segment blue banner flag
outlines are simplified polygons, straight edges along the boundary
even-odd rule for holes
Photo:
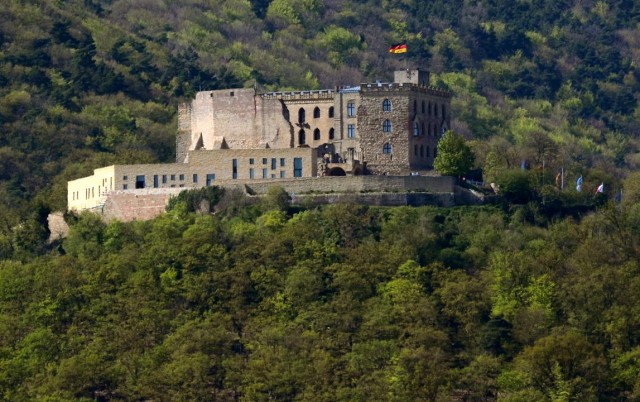
[[[577,179],[576,184],[576,191],[579,192],[581,191],[582,181],[582,176],[581,176]]]

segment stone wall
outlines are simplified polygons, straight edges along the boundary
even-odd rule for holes
[[[115,219],[122,221],[130,221],[137,220],[142,221],[152,219],[163,213],[170,198],[180,193],[183,189],[151,189],[147,190],[139,190],[135,192],[119,191],[114,191],[109,194],[106,202],[101,212],[105,220],[109,221]]]

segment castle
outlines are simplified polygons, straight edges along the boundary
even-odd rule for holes
[[[255,89],[232,89],[198,92],[192,102],[179,105],[175,163],[163,164],[115,165],[94,170],[94,175],[68,182],[68,209],[77,211],[102,207],[110,193],[157,189],[161,193],[174,193],[180,189],[261,181],[277,181],[328,176],[382,175],[401,176],[430,169],[437,153],[437,141],[450,125],[450,92],[429,86],[429,72],[418,70],[395,70],[393,83],[369,83],[326,90],[258,93]]]

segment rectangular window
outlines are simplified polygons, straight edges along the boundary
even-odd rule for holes
[[[128,184],[123,184],[123,190],[127,190],[128,188]]]
[[[170,180],[175,181],[175,174],[171,174],[170,176]]]
[[[262,177],[263,179],[267,179],[268,177],[268,169],[264,168],[262,170]]]
[[[265,165],[266,165],[268,160],[266,159],[268,158],[263,158],[262,160],[262,164]]]
[[[167,175],[162,175],[162,183],[165,184],[167,183]]]
[[[272,158],[271,161],[271,169],[274,170],[277,168],[277,160],[276,158]]]
[[[197,174],[193,174],[192,177],[192,179],[193,183],[197,183],[198,181],[198,176]]]
[[[294,158],[294,177],[302,177],[302,158]]]
[[[126,175],[123,176],[123,181],[127,181],[128,180],[128,176]]]
[[[250,157],[249,162],[252,166],[254,164],[254,160],[255,159],[251,158]]]
[[[355,103],[353,102],[349,102],[347,105],[347,116],[349,117],[353,117],[356,115],[355,110]]]
[[[154,188],[158,188],[159,186],[159,177],[158,175],[154,175]]]
[[[182,181],[184,181],[184,176],[185,178],[184,174],[180,174],[179,176],[179,180]]]
[[[280,171],[280,178],[285,178],[285,171]]]
[[[233,159],[232,161],[233,175],[233,179],[237,179],[238,178],[238,174],[237,167],[238,169],[237,159]]]
[[[137,189],[141,189],[145,188],[145,175],[137,175],[136,178],[135,188]]]
[[[206,177],[206,186],[211,186],[213,181],[215,180],[215,174],[207,174]]]
[[[285,158],[280,158],[280,167],[284,167],[285,165]]]
[[[355,138],[355,124],[348,124],[347,129],[348,138]]]
[[[254,168],[250,168],[249,171],[249,173],[250,179],[254,179],[255,177],[255,173]]]

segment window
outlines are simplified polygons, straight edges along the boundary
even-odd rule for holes
[[[417,100],[414,100],[413,105],[413,109],[414,113],[417,113]]]
[[[383,123],[383,132],[387,132],[387,133],[392,131],[392,127],[391,123],[389,119],[386,119]]]
[[[255,172],[253,167],[249,169],[249,177],[250,179],[254,179],[255,177]]]
[[[413,127],[413,135],[415,136],[419,136],[420,134],[419,124],[418,122],[414,122]]]
[[[426,148],[426,157],[428,158],[430,155],[430,149],[428,145]]]
[[[420,147],[420,157],[422,158],[424,155],[424,148],[422,144]]]
[[[391,103],[389,99],[385,99],[383,102],[383,111],[388,112],[392,111],[391,110]]]
[[[432,113],[432,104],[429,100],[428,107],[428,115],[430,116]]]
[[[167,183],[167,175],[162,175],[162,183],[165,184]]]
[[[280,171],[280,178],[285,178],[285,171]]]
[[[333,118],[334,116],[334,108],[333,106],[329,108],[328,115],[329,118]]]
[[[145,188],[145,176],[143,175],[137,175],[136,178],[135,188],[137,189],[141,189]]]
[[[306,142],[306,136],[304,130],[300,130],[298,134],[299,136],[299,142],[298,140],[299,145],[304,145]]]
[[[231,91],[230,94],[231,97],[235,96],[234,95],[234,91]]]
[[[424,122],[421,122],[421,125],[420,134],[423,135],[425,134],[425,127]]]
[[[320,113],[320,109],[317,107],[315,107],[313,113],[313,117],[316,118],[320,118],[321,114]]]
[[[317,127],[314,131],[314,140],[320,140],[320,131]]]
[[[444,117],[445,117],[445,106],[443,103],[441,106],[441,116]]]
[[[170,175],[170,180],[175,181],[175,174],[171,174],[173,175]]]
[[[417,156],[418,154],[418,145],[414,145],[414,156]]]
[[[262,164],[265,165],[267,164],[268,160],[267,158],[263,158],[262,160]]]
[[[127,190],[128,188],[128,184],[123,184],[123,190]]]
[[[355,110],[355,103],[353,102],[349,102],[347,105],[347,116],[350,117],[354,117],[356,113]]]
[[[238,166],[237,159],[232,159],[232,177],[233,179],[237,179],[238,177]]]
[[[193,183],[197,183],[198,181],[198,176],[197,174],[193,174],[192,177],[192,179]]]
[[[280,158],[280,167],[284,167],[285,165],[285,158]]]
[[[438,108],[437,104],[434,104],[434,113],[435,117],[438,117]]]
[[[302,168],[303,170],[302,163],[302,158],[294,158],[294,177],[302,177]]]
[[[254,159],[252,158],[249,159],[249,164],[253,165],[254,163]]]
[[[264,168],[262,170],[262,177],[263,179],[267,179],[268,177],[268,169]]]
[[[158,175],[154,175],[153,180],[154,178],[154,188],[158,188],[159,186],[159,177]]]
[[[206,177],[206,186],[211,186],[213,181],[215,180],[215,174],[207,174]]]
[[[333,140],[335,137],[335,132],[333,128],[332,127],[329,131],[329,140]]]
[[[276,158],[272,158],[271,161],[271,169],[274,170],[277,168],[277,160]]]
[[[184,181],[185,176],[183,175],[185,174],[180,174],[179,176],[179,180],[182,181]]]
[[[355,125],[353,124],[348,124],[347,129],[348,138],[355,138]]]
[[[392,148],[390,144],[389,143],[385,143],[383,147],[383,153],[386,154],[391,154],[392,152]]]
[[[300,108],[298,114],[298,122],[301,123],[305,123],[306,119],[305,115],[305,111],[304,108]]]
[[[128,180],[128,176],[124,175],[126,176],[123,176],[123,181],[127,181]]]
[[[425,114],[425,102],[423,99],[422,104],[422,114]]]

